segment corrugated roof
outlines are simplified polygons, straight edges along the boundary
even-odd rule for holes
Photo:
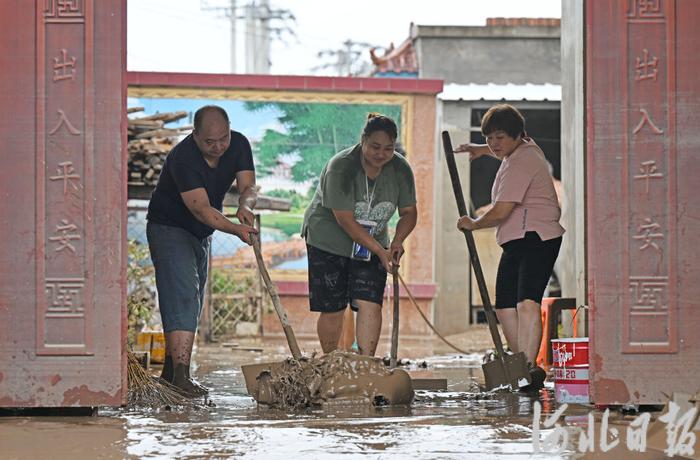
[[[483,84],[461,84],[449,83],[444,86],[443,92],[438,94],[438,98],[444,101],[456,101],[460,100],[471,101],[485,100],[488,101],[498,101],[502,100],[511,101],[519,101],[523,100],[532,101],[561,101],[561,85],[548,83],[542,84],[535,84],[531,83],[521,84],[497,84],[493,83]]]

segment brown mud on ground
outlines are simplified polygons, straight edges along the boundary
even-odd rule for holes
[[[402,369],[388,369],[380,358],[362,356],[355,353],[336,350],[331,353],[318,357],[314,354],[297,360],[289,358],[254,377],[251,373],[246,377],[249,381],[255,378],[255,384],[246,381],[249,392],[254,399],[260,403],[280,409],[298,409],[332,403],[350,404],[371,406],[400,405],[409,405],[413,399],[414,393],[410,376]]]
[[[550,387],[534,397],[509,393],[479,393],[475,388],[482,379],[480,358],[488,344],[488,332],[484,326],[458,337],[449,337],[459,346],[475,353],[467,356],[452,352],[438,341],[401,339],[398,356],[412,361],[407,372],[427,372],[437,378],[448,378],[448,391],[417,391],[413,403],[405,407],[374,407],[352,404],[331,404],[301,411],[286,411],[259,405],[247,394],[241,364],[284,360],[289,354],[284,338],[257,340],[236,339],[240,346],[265,351],[241,351],[212,344],[196,349],[194,373],[201,382],[211,388],[211,399],[217,406],[175,411],[100,409],[99,417],[0,417],[0,458],[18,459],[171,458],[293,458],[472,459],[552,459],[576,457],[576,451],[569,446],[560,454],[543,453],[533,454],[532,426],[534,402],[540,402],[543,419],[557,409]],[[573,418],[561,421],[566,427],[586,415],[590,408],[572,405],[565,415]],[[314,339],[299,342],[304,351],[310,353],[318,346]],[[379,356],[388,355],[388,340],[380,345]],[[541,439],[552,433],[551,428],[540,429]]]

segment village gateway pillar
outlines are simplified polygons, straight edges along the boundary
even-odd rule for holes
[[[126,392],[124,337],[126,333],[125,284],[125,220],[126,206],[125,147],[125,0],[46,0],[32,2],[7,0],[0,6],[0,107],[0,139],[4,140],[0,159],[0,234],[2,238],[2,264],[0,268],[0,407],[84,407],[123,404]]]
[[[700,281],[700,200],[696,199],[700,184],[700,52],[700,29],[696,23],[700,15],[700,2],[689,0],[596,0],[576,3],[582,8],[568,8],[582,18],[585,67],[585,129],[573,134],[585,141],[585,195],[585,209],[579,199],[575,205],[586,211],[585,244],[587,263],[587,299],[590,306],[590,363],[591,399],[597,404],[662,403],[674,392],[695,393],[700,387]]]

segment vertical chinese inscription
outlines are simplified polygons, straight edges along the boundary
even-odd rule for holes
[[[49,306],[47,310],[47,316],[52,317],[83,317],[84,307],[82,296],[82,292],[84,285],[84,280],[80,279],[51,279],[47,278],[46,283],[47,297],[49,300]]]
[[[628,15],[627,13],[628,22],[633,22],[637,20],[642,21],[647,21],[664,20],[664,14],[662,8],[662,0],[628,0],[629,2]]]
[[[675,229],[669,204],[673,202],[674,154],[669,138],[675,133],[669,103],[674,82],[669,79],[668,69],[675,64],[667,53],[668,23],[673,17],[667,0],[628,0],[626,23],[626,73],[625,84],[627,88],[627,143],[626,168],[623,195],[626,199],[627,230],[623,282],[624,300],[622,351],[626,353],[647,353],[674,352],[677,346],[675,315],[673,306],[675,292],[672,266],[675,241]]]
[[[43,13],[43,19],[44,23],[80,23],[85,21],[85,14],[84,12],[85,0],[44,0],[45,6]]]
[[[43,127],[37,135],[38,153],[44,168],[37,181],[37,195],[38,218],[37,244],[41,257],[37,269],[38,282],[37,293],[37,354],[66,355],[91,353],[92,339],[90,318],[93,308],[93,269],[92,196],[91,181],[93,154],[88,147],[91,141],[87,136],[92,118],[91,100],[92,70],[92,0],[42,0],[44,7],[37,15],[38,44],[37,61],[37,82],[38,92],[37,125]]]
[[[60,56],[53,59],[53,80],[54,82],[62,80],[73,80],[75,76],[76,56],[69,56],[67,49],[60,49]]]
[[[633,178],[635,180],[644,180],[645,188],[645,193],[648,195],[650,189],[649,184],[651,179],[660,179],[664,177],[663,173],[659,172],[657,168],[656,163],[653,159],[648,161],[642,161],[639,170],[638,174],[634,175]]]
[[[643,50],[643,57],[637,57],[636,62],[635,71],[636,69],[635,80],[637,81],[652,78],[650,79],[656,80],[656,78],[658,71],[657,67],[658,63],[658,59],[656,56],[649,60],[649,52],[645,47]]]

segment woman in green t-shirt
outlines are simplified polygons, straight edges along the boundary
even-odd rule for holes
[[[412,170],[406,159],[395,151],[397,128],[392,118],[376,114],[370,114],[363,130],[360,143],[338,153],[329,160],[322,171],[315,194],[305,213],[302,234],[307,241],[310,305],[311,311],[320,312],[317,330],[323,353],[329,353],[337,348],[343,325],[343,315],[348,302],[357,313],[356,330],[360,354],[373,356],[378,343],[382,321],[381,309],[388,272],[397,267],[404,252],[403,242],[415,227],[417,218],[415,183]],[[390,244],[388,233],[388,222],[398,208],[399,218],[394,237]]]

